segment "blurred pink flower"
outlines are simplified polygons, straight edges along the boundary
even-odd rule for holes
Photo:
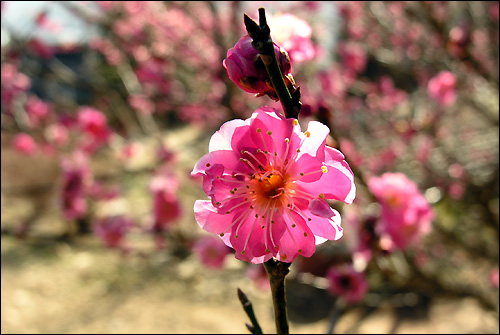
[[[22,154],[29,155],[31,155],[35,153],[37,149],[37,145],[33,139],[30,135],[23,133],[21,133],[16,135],[13,139],[12,147],[18,152]]]
[[[52,58],[56,52],[55,48],[49,45],[43,41],[37,38],[33,38],[28,41],[27,46],[29,51],[35,55],[41,58],[46,60]]]
[[[126,143],[120,148],[119,157],[122,161],[128,161],[140,154],[143,149],[142,145],[138,142],[129,142],[131,143]]]
[[[255,93],[259,96],[267,95],[277,101],[277,96],[275,91],[270,82],[269,76],[261,59],[257,51],[252,45],[252,39],[249,35],[245,35],[238,41],[234,47],[228,50],[227,54],[227,58],[223,60],[223,65],[229,77],[235,84],[246,92]],[[281,71],[286,83],[294,83],[291,73],[291,65],[289,56],[285,49],[276,43],[274,43],[274,47],[275,51]]]
[[[266,18],[270,27],[273,40],[284,48],[288,52],[291,62],[295,62],[299,63],[313,59],[317,54],[311,39],[312,29],[310,25],[304,20],[292,14],[284,13],[285,14],[270,15]]]
[[[351,304],[362,300],[369,288],[364,273],[356,271],[352,264],[343,264],[341,265],[332,267],[327,271],[326,277],[329,282],[328,292],[335,296],[343,298],[346,302]]]
[[[366,53],[361,44],[356,43],[352,42],[344,43],[339,45],[339,52],[344,69],[350,70],[356,74],[362,73],[365,69],[367,61],[367,57]]]
[[[44,134],[47,141],[56,146],[60,147],[65,146],[68,142],[68,132],[67,128],[63,125],[59,123],[56,123],[51,125],[46,128]]]
[[[193,246],[193,251],[205,266],[215,269],[221,269],[224,264],[226,256],[231,252],[231,249],[226,246],[220,239],[212,235],[207,235],[209,236],[204,236],[196,240]]]
[[[155,106],[153,102],[148,98],[144,95],[137,94],[133,94],[129,96],[128,101],[131,107],[140,113],[144,114],[145,115],[152,115],[155,110]]]
[[[427,88],[428,93],[430,97],[443,106],[449,106],[453,105],[456,99],[456,78],[454,74],[448,71],[443,71],[439,73],[429,81]]]
[[[105,186],[103,182],[93,182],[93,184],[89,187],[88,191],[88,195],[96,200],[109,200],[117,198],[121,193],[120,186],[118,185],[106,185]]]
[[[112,248],[118,248],[123,250],[127,250],[127,249],[124,243],[124,238],[130,231],[134,226],[133,220],[122,215],[118,216],[103,217],[96,219],[93,223],[93,232],[107,247]]]
[[[247,267],[245,272],[248,277],[253,280],[257,288],[262,291],[270,291],[270,287],[269,278],[266,270],[263,264],[252,264]]]
[[[18,72],[16,65],[9,63],[3,63],[1,69],[1,87],[0,92],[1,98],[2,112],[11,112],[11,105],[16,97],[20,94],[26,91],[30,88],[31,84],[30,78],[22,73]]]
[[[88,189],[92,182],[92,175],[87,155],[80,151],[75,151],[72,156],[63,158],[61,162],[63,175],[62,176],[62,206],[64,217],[68,220],[72,220],[82,218],[85,214],[87,210],[87,203],[86,198]]]
[[[459,181],[453,181],[455,182],[451,182],[448,188],[448,192],[451,198],[455,200],[461,200],[465,193],[465,187],[463,182]]]
[[[490,282],[494,287],[499,288],[499,269],[498,267],[492,270],[491,271],[489,276]]]
[[[225,123],[212,137],[209,144],[209,152],[198,161],[191,174],[203,176],[203,189],[211,200],[207,201],[197,200],[194,207],[195,217],[200,227],[209,232],[218,234],[226,244],[236,250],[236,258],[253,263],[262,263],[274,256],[280,261],[291,262],[299,255],[310,257],[315,251],[315,245],[328,240],[338,240],[343,233],[340,223],[340,214],[329,206],[325,199],[336,199],[350,204],[355,198],[355,187],[352,172],[340,151],[325,145],[330,129],[317,121],[310,121],[307,132],[301,132],[297,119],[286,119],[273,108],[261,106],[246,120],[237,119]]]
[[[51,110],[50,104],[45,102],[34,95],[30,95],[25,105],[25,109],[29,119],[30,127],[36,127],[40,125],[42,121],[44,121],[48,117]]]
[[[382,208],[380,219],[376,228],[379,234],[387,234],[391,239],[395,246],[403,250],[420,239],[420,237],[429,233],[434,216],[434,212],[427,201],[419,191],[416,184],[401,173],[386,173],[379,177],[373,177],[368,180],[368,186],[370,190],[380,204]]]
[[[180,218],[182,214],[182,210],[177,195],[177,191],[179,186],[179,182],[177,178],[171,174],[165,173],[161,173],[153,178],[150,183],[149,188],[152,193],[153,199],[153,225],[152,229],[154,233],[160,233],[166,231],[174,224],[176,219]]]
[[[107,124],[106,116],[98,110],[87,106],[83,106],[78,108],[77,122],[80,129],[85,135],[81,142],[85,151],[93,152],[103,145],[107,143],[111,135],[111,131]]]

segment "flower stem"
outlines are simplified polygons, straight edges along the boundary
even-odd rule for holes
[[[267,23],[264,8],[259,8],[259,25],[246,14],[244,14],[244,22],[248,33],[252,40],[252,46],[258,51],[268,73],[269,77],[281,103],[285,113],[285,117],[290,118],[298,118],[301,107],[300,98],[300,89],[296,88],[291,94],[286,84],[279,66],[274,48],[274,44],[270,35],[270,29]]]
[[[270,260],[264,263],[265,268],[269,278],[272,296],[275,315],[275,321],[277,334],[289,334],[289,329],[287,311],[287,307],[285,289],[285,277],[289,272],[290,263],[281,262],[271,258]]]

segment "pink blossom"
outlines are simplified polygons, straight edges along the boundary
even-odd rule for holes
[[[94,221],[93,226],[93,232],[107,247],[112,248],[119,248],[125,250],[124,238],[134,225],[134,223],[131,219],[121,215],[119,216],[114,216],[99,218]]]
[[[315,251],[315,245],[328,240],[337,240],[344,234],[340,224],[340,214],[331,208],[325,199],[335,199],[351,204],[355,197],[354,176],[341,152],[325,144],[329,131],[328,127],[316,121],[309,122],[308,130],[302,133],[297,119],[286,119],[273,108],[261,106],[246,120],[237,119],[225,123],[212,137],[209,144],[209,152],[198,161],[191,173],[192,176],[203,176],[203,188],[210,201],[196,200],[194,207],[195,217],[200,227],[209,232],[218,234],[226,244],[236,250],[236,258],[253,263],[262,263],[275,256],[279,261],[292,262],[299,254],[309,258]]]
[[[448,192],[451,198],[455,200],[461,200],[465,193],[465,187],[463,182],[457,181],[453,181],[455,182],[451,182],[448,188]]]
[[[162,173],[162,174],[155,176],[152,180],[149,186],[153,196],[153,214],[154,220],[152,229],[154,233],[160,233],[169,229],[174,222],[182,215],[181,205],[177,196],[177,190],[179,186],[178,180],[173,175],[166,173]]]
[[[382,235],[386,234],[391,237],[393,244],[403,250],[420,239],[420,237],[427,234],[431,228],[431,223],[434,217],[434,213],[431,207],[427,201],[419,191],[416,184],[410,180],[402,173],[386,173],[379,177],[373,177],[367,182],[370,190],[380,204],[382,208],[380,219],[376,228],[378,233]]]
[[[11,109],[11,105],[17,96],[23,92],[27,91],[31,85],[31,81],[27,76],[22,73],[20,73],[15,65],[11,63],[3,63],[1,69],[1,89],[0,91],[2,108],[9,112]]]
[[[339,46],[339,52],[342,62],[343,67],[347,70],[349,70],[357,74],[359,74],[365,70],[367,59],[366,53],[361,44],[350,42],[352,43],[344,43]]]
[[[59,147],[65,146],[68,142],[68,131],[66,127],[62,124],[58,123],[56,123],[49,126],[45,129],[45,138],[51,143]]]
[[[13,148],[18,152],[26,155],[30,155],[34,154],[37,149],[37,145],[33,139],[30,135],[24,133],[20,133],[15,136],[13,140]]]
[[[85,151],[93,152],[103,145],[107,143],[111,135],[111,131],[108,126],[106,116],[101,112],[91,107],[83,106],[78,109],[77,120],[78,126],[85,135],[83,139],[83,147]]]
[[[30,122],[30,126],[35,127],[39,126],[42,121],[46,119],[49,115],[51,108],[49,104],[41,100],[35,96],[30,96],[27,101],[25,105],[26,112],[28,116]]]
[[[154,103],[144,95],[135,94],[129,96],[128,101],[130,105],[130,106],[140,113],[144,114],[145,115],[150,115],[154,113],[155,107]]]
[[[90,187],[88,191],[88,195],[93,198],[97,200],[109,200],[117,198],[121,193],[121,191],[119,185],[104,185],[103,182],[94,182]]]
[[[335,296],[341,297],[351,304],[360,301],[364,296],[368,290],[368,284],[363,272],[359,272],[354,268],[352,264],[343,264],[343,265],[331,267],[328,271],[326,277],[328,279],[329,283],[328,291]]]
[[[207,235],[209,236],[204,236],[196,240],[193,249],[194,252],[204,265],[210,268],[217,269],[221,269],[224,264],[226,256],[231,252],[231,249],[226,246],[221,240],[216,237],[212,235]]]
[[[316,52],[311,40],[312,30],[311,26],[306,21],[299,18],[292,14],[286,13],[267,17],[268,23],[271,29],[273,41],[274,41],[280,45],[288,52],[291,61],[299,63],[310,60],[316,56]]]
[[[87,210],[87,204],[86,197],[88,188],[92,182],[92,176],[89,164],[88,158],[82,151],[75,151],[72,156],[64,158],[61,163],[63,172],[62,181],[62,206],[64,217],[68,220],[72,220],[82,218],[85,214]]]
[[[489,278],[491,285],[492,285],[497,288],[499,288],[499,267],[495,268],[490,271]]]
[[[56,52],[55,48],[49,45],[43,41],[37,38],[33,38],[28,41],[27,45],[29,50],[35,55],[41,58],[46,60],[52,58]]]
[[[257,51],[252,45],[252,39],[249,35],[245,35],[238,41],[234,47],[228,50],[227,54],[227,58],[223,60],[223,65],[229,77],[235,84],[246,92],[255,93],[259,96],[267,95],[277,101],[277,96],[275,91],[270,82],[269,76],[261,59]],[[293,78],[290,72],[291,70],[290,58],[286,50],[276,43],[274,43],[274,48],[282,74],[287,84],[290,82],[294,83]]]
[[[266,270],[263,264],[252,264],[247,267],[245,272],[248,277],[253,280],[257,288],[262,291],[270,291],[270,287],[269,278]]]
[[[454,74],[448,71],[442,71],[430,80],[428,84],[427,89],[429,96],[443,106],[449,106],[453,105],[456,99],[456,78]]]

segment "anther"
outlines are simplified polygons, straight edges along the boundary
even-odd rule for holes
[[[272,135],[272,131],[267,131],[268,136],[269,135]]]

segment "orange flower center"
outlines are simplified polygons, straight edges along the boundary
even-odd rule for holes
[[[257,184],[258,193],[262,195],[263,197],[268,198],[275,198],[284,191],[284,187],[285,183],[283,178],[280,174],[272,173],[262,178],[263,174],[258,174],[255,176],[258,181]]]

